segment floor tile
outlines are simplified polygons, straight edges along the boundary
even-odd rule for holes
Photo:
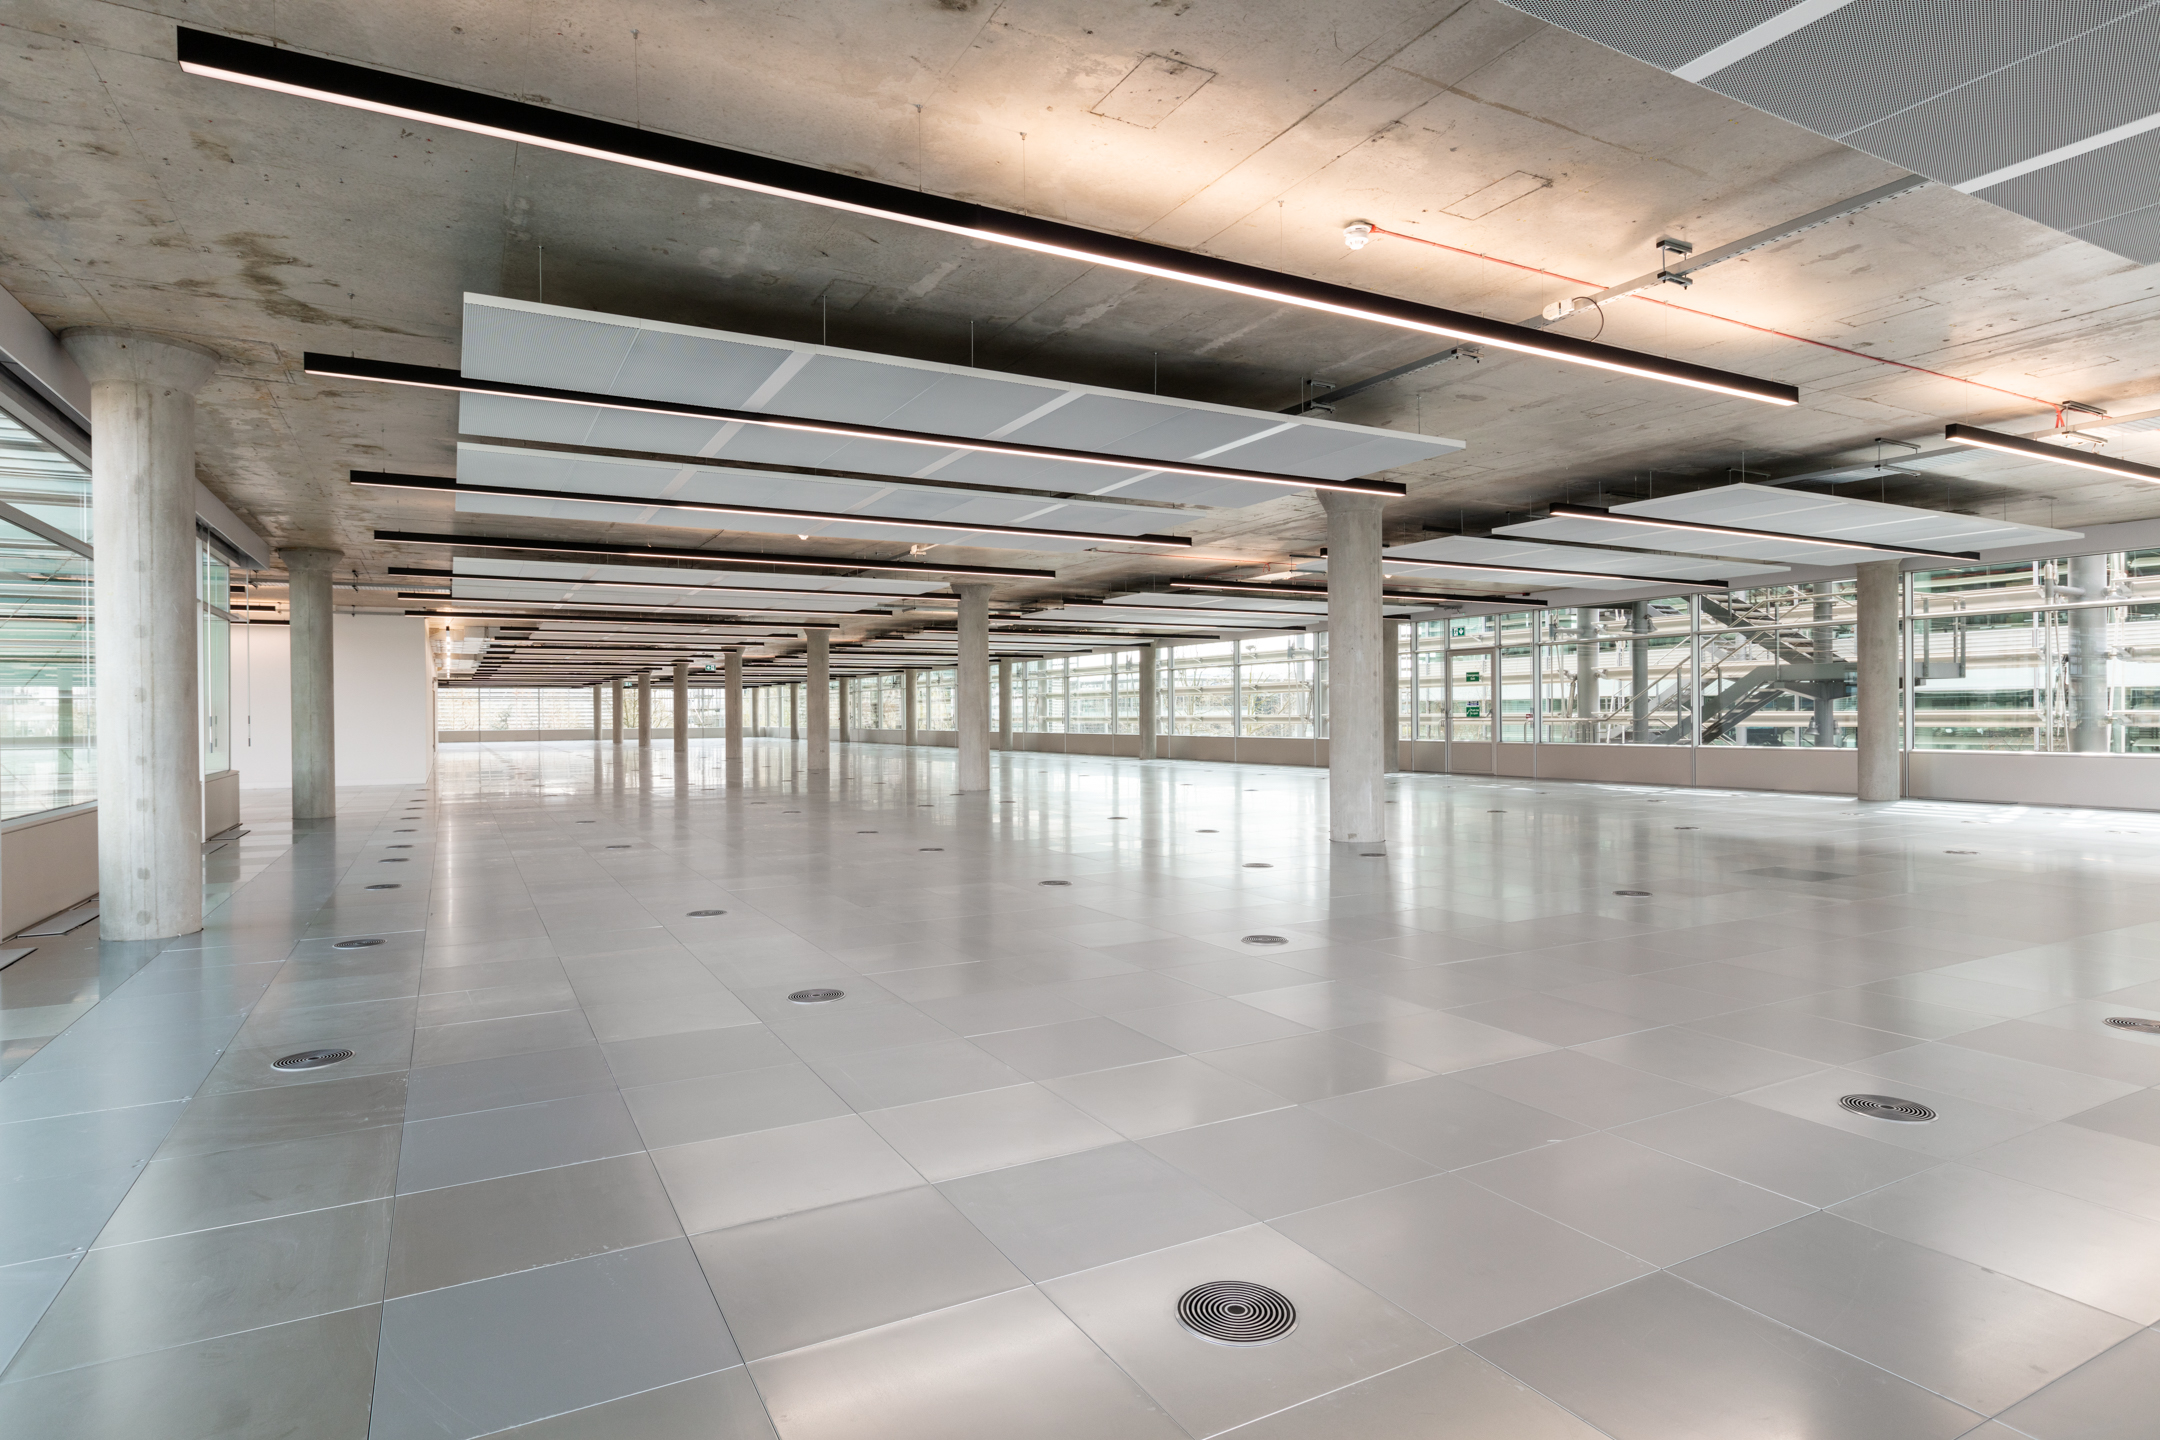
[[[1932,1167],[1934,1158],[1776,1111],[1726,1098],[1618,1128],[1614,1133],[1633,1142],[1811,1205],[1830,1205]]]
[[[515,1105],[406,1124],[398,1174],[398,1190],[408,1192],[466,1183],[636,1152],[644,1147],[628,1108],[613,1089],[528,1105]]]
[[[1253,1217],[1136,1145],[1122,1144],[948,1181],[939,1188],[1030,1280],[1044,1280],[1250,1224]]]
[[[849,1114],[849,1106],[807,1066],[794,1064],[705,1076],[624,1090],[622,1096],[647,1147],[655,1149]]]
[[[1705,1034],[1795,1055],[1827,1064],[1845,1064],[1918,1044],[1916,1037],[1776,1007],[1759,1007],[1689,1023],[1688,1027]]]
[[[863,1117],[909,1163],[934,1182],[1117,1143],[1124,1137],[1042,1086],[1030,1083],[864,1113]]]
[[[975,1044],[1030,1079],[1041,1080],[1167,1058],[1179,1053],[1173,1048],[1103,1017],[977,1036]]]
[[[694,1234],[920,1184],[922,1177],[857,1116],[845,1116],[655,1150],[652,1156],[687,1233]]]
[[[368,1440],[463,1440],[726,1369],[740,1361],[688,1242],[676,1239],[393,1300],[383,1306],[374,1420]]]
[[[1207,1058],[1179,1057],[1054,1079],[1046,1087],[1127,1137],[1134,1139],[1282,1107],[1290,1102],[1273,1089],[1240,1077],[1231,1067],[1212,1063],[1233,1052],[1211,1052]]]
[[[1477,1165],[1462,1172],[1463,1177],[1662,1267],[1808,1213],[1804,1204],[1609,1135],[1595,1134]]]
[[[1453,1169],[1552,1144],[1587,1132],[1583,1125],[1464,1083],[1453,1077],[1435,1077],[1310,1103],[1313,1110],[1329,1120],[1401,1150],[1442,1169]]]
[[[1983,1414],[1992,1414],[2022,1399],[2133,1333],[2133,1323],[2029,1284],[1829,1214],[1817,1213],[1687,1261],[1672,1273]]]
[[[1570,1050],[1558,1050],[1453,1073],[1457,1080],[1595,1128],[1609,1127],[1712,1100],[1712,1093]]]
[[[398,1127],[384,1126],[350,1133],[279,1142],[210,1154],[156,1160],[144,1167],[128,1195],[97,1236],[99,1245],[118,1245],[382,1198],[394,1193],[400,1140]]]
[[[1446,1073],[1543,1052],[1553,1047],[1544,1040],[1464,1016],[1466,1011],[1433,1012],[1346,1027],[1334,1033],[1350,1041],[1410,1063],[1430,1073]]]
[[[1026,1285],[1026,1278],[938,1191],[926,1185],[703,1234],[693,1243],[739,1348],[754,1360]]]
[[[1322,1032],[1204,1052],[1198,1057],[1216,1071],[1233,1075],[1290,1100],[1307,1101],[1420,1079],[1432,1072],[1359,1043],[1340,1032]]]
[[[1849,1068],[1901,1084],[1907,1082],[1991,1105],[1998,1109],[2056,1119],[2134,1092],[2138,1087],[2123,1082],[1948,1043],[1931,1043],[1854,1062]]]
[[[2145,1090],[2063,1117],[2064,1122],[2117,1135],[2151,1145],[2160,1145],[2160,1090]]]
[[[1601,1434],[1468,1350],[1458,1348],[1421,1359],[1225,1433],[1226,1440],[1602,1440]]]
[[[1303,1107],[1293,1107],[1159,1135],[1140,1142],[1147,1151],[1173,1164],[1253,1216],[1268,1219],[1402,1183],[1433,1173],[1433,1167],[1398,1150],[1332,1123]]]
[[[776,1440],[776,1433],[746,1367],[738,1366],[496,1432],[494,1440]]]
[[[1811,1073],[1822,1068],[1818,1062],[1670,1025],[1574,1046],[1581,1053],[1660,1076],[1716,1094],[1727,1095]]]
[[[2151,1415],[2160,1401],[2160,1332],[2145,1329],[2000,1416],[2003,1425],[2035,1440],[2138,1440],[2151,1432]]]
[[[1796,1433],[1852,1440],[1950,1440],[1977,1425],[1983,1417],[1829,1346],[1807,1340],[1774,1321],[1668,1275],[1656,1273],[1475,1341],[1475,1351],[1617,1440],[1725,1440],[1763,1430],[1763,1417],[1805,1417]]]
[[[2009,1111],[1917,1084],[1844,1068],[1831,1068],[1734,1096],[1745,1103],[1772,1109],[1882,1143],[1914,1150],[1941,1159],[1953,1159],[2040,1127],[2047,1120],[2041,1115]],[[1921,1103],[1938,1111],[1936,1120],[1920,1123],[1889,1121],[1845,1110],[1838,1102],[1844,1094],[1889,1094]]]
[[[2160,1148],[2075,1124],[2052,1124],[1964,1158],[1964,1165],[2160,1222]]]
[[[1157,1251],[1050,1282],[1043,1291],[1193,1435],[1210,1435],[1448,1348],[1448,1339],[1266,1227],[1254,1226]],[[1229,1274],[1296,1297],[1297,1325],[1274,1343],[1251,1347],[1214,1344],[1186,1330],[1177,1317],[1177,1298],[1194,1286]]]
[[[1309,1027],[1232,999],[1212,999],[1188,1003],[1117,1012],[1108,1018],[1176,1050],[1188,1053],[1250,1044],[1306,1032]]]
[[[784,1440],[845,1440],[874,1434],[880,1440],[1006,1440],[1023,1434],[1033,1440],[1185,1440],[1186,1433],[1052,1304],[1034,1289],[1022,1289],[957,1306],[843,1339],[759,1361],[750,1368]]]
[[[617,1083],[625,1089],[747,1069],[765,1068],[795,1061],[797,1057],[779,1038],[763,1027],[745,1026],[691,1031],[613,1042],[600,1047]]]
[[[588,1045],[568,1049],[537,1052],[424,1068],[409,1073],[406,1120],[426,1120],[513,1105],[531,1104],[613,1089],[615,1084],[600,1047]]]
[[[1578,1231],[1455,1176],[1437,1176],[1295,1214],[1274,1222],[1274,1228],[1453,1339],[1467,1340],[1649,1273],[1654,1267]]]

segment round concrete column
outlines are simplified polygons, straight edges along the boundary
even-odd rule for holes
[[[176,937],[202,929],[203,900],[198,577],[195,525],[195,393],[214,373],[217,355],[194,345],[122,331],[89,329],[66,332],[62,343],[91,382],[92,496],[97,561],[93,580],[97,726],[99,884],[102,938],[125,941]]]
[[[295,548],[278,550],[289,576],[290,722],[291,733],[292,817],[295,821],[331,820],[336,814],[332,573],[342,553],[335,549]]]
[[[602,738],[603,714],[602,687],[596,684],[592,688],[593,720],[592,724],[593,738],[596,743]]]
[[[958,749],[958,791],[962,793],[986,792],[990,787],[989,752],[989,699],[988,602],[991,585],[971,582],[952,586],[959,598],[957,632],[957,678],[955,702]]]
[[[829,631],[817,629],[805,631],[806,651],[805,714],[806,770],[813,773],[829,772],[831,766],[829,655]]]
[[[1380,707],[1380,731],[1382,766],[1384,772],[1391,773],[1400,769],[1401,720],[1400,711],[1400,622],[1383,616],[1379,622],[1381,690]]]
[[[611,743],[618,748],[623,744],[624,716],[625,697],[623,680],[618,678],[610,682],[611,700]]]
[[[742,650],[730,648],[723,652],[724,710],[724,762],[727,785],[738,786],[743,783],[744,732]]]
[[[649,758],[651,741],[652,719],[653,676],[649,673],[642,673],[636,677],[637,702],[637,720],[636,735],[642,758]]]
[[[1150,761],[1156,759],[1158,721],[1157,662],[1158,652],[1153,643],[1139,647],[1138,656],[1139,685],[1138,690],[1138,721],[1139,741],[1137,753],[1140,759]]]
[[[1382,501],[1378,496],[1333,492],[1318,495],[1327,516],[1328,574],[1328,716],[1331,840],[1377,850],[1384,844],[1381,641],[1382,573],[1381,569]]]
[[[677,659],[673,664],[672,683],[673,725],[672,732],[673,750],[678,754],[686,755],[689,747],[689,661]]]
[[[904,744],[911,747],[917,745],[916,671],[910,669],[901,671],[903,682],[902,708],[903,720]]]
[[[1013,660],[1003,659],[996,663],[996,681],[998,696],[998,748],[1007,751],[1013,749],[1012,674]]]
[[[1857,725],[1858,769],[1857,798],[1863,801],[1892,801],[1901,797],[1901,696],[1899,682],[1899,634],[1900,562],[1882,561],[1857,566],[1857,691],[1855,703]]]
[[[2069,610],[2071,714],[2070,750],[2082,753],[2103,753],[2111,750],[2107,644],[2109,610],[2102,608]],[[2108,556],[2101,554],[2075,557],[2069,561],[2071,580],[2081,602],[2096,602],[2107,598]]]

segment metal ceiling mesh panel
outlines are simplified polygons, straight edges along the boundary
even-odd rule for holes
[[[2079,228],[2074,233],[2080,238],[2119,255],[2148,264],[2160,262],[2160,204],[2119,217]]]
[[[1510,7],[1667,70],[1674,69],[1787,10],[1794,0],[1504,0]]]
[[[2007,181],[1983,191],[1983,198],[2061,229],[2070,231],[2148,208],[2160,195],[2153,178],[2160,175],[2160,130],[2148,132]]]

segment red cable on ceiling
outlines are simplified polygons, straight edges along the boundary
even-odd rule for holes
[[[2017,398],[2053,411],[2059,429],[2063,423],[2062,404],[1888,358],[1874,355],[1728,317],[1636,294],[1621,298],[1636,299],[1681,313],[1705,318],[1865,360],[1984,389]],[[1607,288],[1593,282],[1422,237],[1374,226],[1371,233],[1402,239],[1597,290]]]

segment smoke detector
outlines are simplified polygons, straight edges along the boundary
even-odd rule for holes
[[[1364,220],[1355,220],[1345,225],[1343,229],[1344,244],[1353,251],[1364,249],[1373,236],[1375,227],[1371,222]]]

